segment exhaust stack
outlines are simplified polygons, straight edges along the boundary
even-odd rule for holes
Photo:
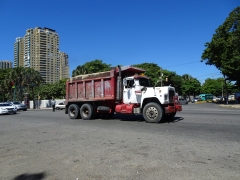
[[[117,94],[116,98],[118,101],[120,103],[122,99],[122,81],[121,72],[121,68],[118,64],[119,76],[117,78]]]

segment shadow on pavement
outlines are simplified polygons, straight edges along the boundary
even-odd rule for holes
[[[180,117],[174,117],[173,119],[169,120],[165,120],[164,124],[165,123],[174,123],[184,120],[184,118]]]
[[[27,174],[22,174],[17,176],[12,180],[42,180],[46,177],[46,173],[44,172],[40,172],[42,173]]]
[[[112,119],[117,120],[134,122],[138,121],[136,122],[145,122],[145,121],[142,115],[129,115],[125,114],[127,115],[121,114],[115,114],[111,117],[107,118],[102,118],[102,120],[114,120]],[[173,119],[169,120],[165,120],[162,122],[160,123],[175,123],[179,121],[181,121],[185,118],[179,117],[174,117]],[[100,117],[99,119],[101,119]]]

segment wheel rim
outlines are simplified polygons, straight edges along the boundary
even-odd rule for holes
[[[83,108],[82,112],[82,116],[87,117],[88,117],[89,113],[89,109],[87,108]]]
[[[76,108],[71,108],[70,111],[70,115],[73,116],[74,116],[76,112],[75,109]]]
[[[154,107],[149,107],[146,112],[147,117],[151,120],[156,120],[157,119],[158,115],[159,114],[157,109]]]

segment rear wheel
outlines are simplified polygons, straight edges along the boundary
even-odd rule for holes
[[[93,106],[90,104],[83,104],[80,109],[80,114],[82,118],[82,119],[87,120],[91,119],[94,115],[93,112]]]
[[[143,109],[143,116],[146,122],[151,123],[158,123],[162,120],[163,112],[162,108],[159,104],[155,103],[148,103],[148,105],[147,103]]]
[[[79,106],[76,104],[71,104],[68,109],[68,114],[71,120],[72,119],[78,119],[79,117]]]

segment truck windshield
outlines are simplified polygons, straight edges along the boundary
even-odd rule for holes
[[[151,84],[149,79],[144,78],[140,78],[139,81],[139,85],[142,86],[147,87],[151,87]]]

